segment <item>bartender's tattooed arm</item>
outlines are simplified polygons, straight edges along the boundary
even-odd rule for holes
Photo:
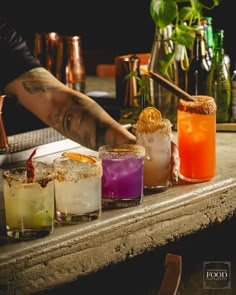
[[[106,118],[107,114],[102,107],[89,98],[82,96],[78,91],[78,96],[69,92],[64,94],[68,103],[63,105],[63,107],[58,104],[54,111],[49,113],[48,118],[50,125],[55,127],[60,132],[67,137],[89,148],[97,150],[100,145],[105,144],[105,136],[109,125],[103,123],[104,119],[110,121]],[[56,96],[60,96],[60,84],[56,83],[54,79],[50,79],[48,73],[37,68],[21,76],[22,85],[27,92],[31,94],[39,93],[54,92]]]
[[[106,144],[133,143],[137,142],[135,136],[120,126],[120,124],[115,120],[97,103],[92,99],[83,93],[74,90],[68,87],[56,78],[49,72],[42,67],[33,69],[20,76],[6,87],[9,94],[16,95],[20,103],[48,125],[55,129],[66,137],[86,147],[96,150],[102,145]]]

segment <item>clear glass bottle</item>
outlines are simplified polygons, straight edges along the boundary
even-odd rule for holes
[[[231,122],[236,122],[236,70],[234,70],[231,78]]]
[[[178,86],[178,74],[177,69],[176,62],[174,58],[174,47],[173,43],[170,39],[172,32],[171,26],[168,26],[162,29],[156,26],[155,37],[152,47],[149,61],[147,69],[155,73],[158,73],[166,78]],[[173,129],[176,129],[177,119],[177,106],[178,100],[177,96],[172,93],[152,79],[150,77],[148,80],[149,105],[155,106],[162,113],[163,117],[169,119],[173,125]],[[165,60],[165,64],[169,58],[169,64],[168,68],[163,69],[162,62],[163,58]]]
[[[231,92],[231,80],[230,75],[225,63],[223,43],[224,43],[224,30],[216,30],[214,33],[214,53],[212,65],[211,69],[207,78],[207,94],[214,97],[215,101],[217,105],[216,120],[217,123],[226,123],[230,121],[230,114]]]
[[[196,31],[195,39],[190,58],[190,63],[187,76],[188,77],[187,88],[187,92],[192,95],[205,95],[206,93],[206,81],[210,68],[210,66],[207,59],[206,52],[206,42],[204,36],[204,30],[202,26],[199,26]]]

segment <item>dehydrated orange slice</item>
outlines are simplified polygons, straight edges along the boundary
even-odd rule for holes
[[[83,162],[96,163],[96,159],[94,157],[86,155],[73,152],[65,152],[61,154],[63,155],[61,156],[66,157],[72,160],[80,162]]]
[[[157,122],[157,123],[162,121],[162,117],[161,113],[157,108],[153,107],[147,107],[140,113],[139,117],[139,121],[142,121],[144,123],[150,123],[150,121]]]

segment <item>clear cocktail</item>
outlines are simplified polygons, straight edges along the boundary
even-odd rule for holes
[[[143,195],[143,170],[145,149],[141,146],[133,144],[122,144],[124,145],[108,146],[110,145],[99,147],[99,155],[102,160],[103,171],[102,184],[102,202],[103,208],[110,208],[129,207],[137,205],[141,203]]]
[[[193,102],[181,100],[179,102],[177,115],[178,115],[177,125],[178,133],[178,144],[180,159],[180,177],[185,180],[192,182],[200,182],[210,180],[215,176],[216,164],[216,105],[214,100],[212,97],[204,96],[194,96],[197,100],[197,102]]]
[[[55,190],[56,212],[56,219],[61,222],[66,223],[74,223],[96,219],[101,215],[101,187],[102,167],[100,159],[93,157],[87,157],[87,156],[74,153],[70,153],[66,156],[58,158],[54,161],[55,177]],[[69,158],[71,154],[72,158]],[[72,159],[75,156],[74,160]]]
[[[33,182],[27,182],[26,171],[26,167],[16,168],[3,172],[3,185],[5,208],[7,236],[18,239],[30,239],[45,236],[53,231],[54,219],[54,178],[53,169],[45,164],[41,163],[35,163],[35,176]]]

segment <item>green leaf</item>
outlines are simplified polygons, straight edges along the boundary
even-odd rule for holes
[[[175,0],[151,0],[150,7],[150,13],[153,20],[157,27],[163,28],[170,24],[174,21],[176,17],[178,12],[178,8],[177,4]]]
[[[177,27],[176,27],[171,38],[172,40],[175,44],[179,44],[185,46],[190,49],[192,48],[194,42],[195,36],[195,29],[189,26],[185,25],[181,25]]]

